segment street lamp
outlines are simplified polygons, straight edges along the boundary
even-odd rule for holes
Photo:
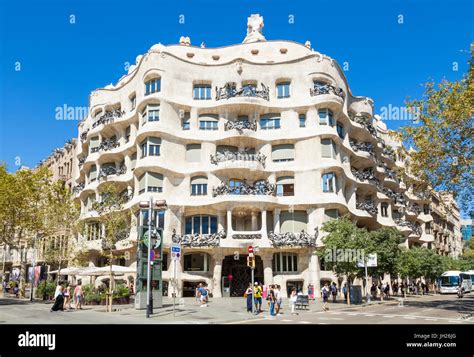
[[[148,319],[152,313],[153,315],[153,298],[151,290],[151,249],[152,231],[153,207],[154,209],[153,201],[153,197],[150,196],[149,201],[140,201],[139,206],[141,208],[148,208],[148,238],[147,269],[147,299],[146,316]],[[166,207],[166,200],[160,200],[155,203],[155,208]]]

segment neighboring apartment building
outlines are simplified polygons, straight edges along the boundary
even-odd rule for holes
[[[470,212],[470,219],[462,219],[461,222],[461,227],[462,236],[463,240],[468,240],[472,238],[474,236],[473,223],[474,212]]]
[[[137,241],[137,223],[140,219],[139,202],[152,197],[156,200],[166,200],[168,207],[164,214],[164,281],[168,282],[174,274],[168,251],[172,242],[181,242],[184,254],[177,265],[178,295],[189,295],[197,281],[207,283],[215,297],[221,296],[228,279],[232,280],[230,295],[241,296],[250,278],[246,262],[247,246],[257,246],[255,280],[266,284],[277,283],[285,289],[295,286],[307,292],[310,284],[318,297],[321,280],[337,280],[332,272],[326,270],[314,250],[321,245],[321,226],[324,222],[348,214],[360,225],[371,230],[386,226],[396,226],[406,235],[406,247],[417,245],[434,248],[435,237],[429,195],[413,191],[397,180],[395,169],[405,167],[399,144],[391,138],[385,124],[373,114],[373,99],[352,94],[342,69],[334,59],[313,50],[309,42],[304,45],[290,41],[266,41],[261,32],[263,23],[259,16],[249,18],[248,34],[242,44],[218,48],[191,47],[188,38],[182,38],[179,45],[153,45],[116,84],[94,91],[90,97],[90,114],[79,126],[77,153],[79,168],[75,177],[74,191],[82,206],[82,219],[87,221],[88,231],[82,238],[90,249],[91,264],[99,265],[102,228],[96,221],[97,213],[92,210],[92,203],[99,199],[103,182],[115,182],[129,198],[126,208],[133,210],[129,240]],[[118,252],[125,253],[127,266],[136,266],[136,250],[118,245]]]
[[[39,163],[37,167],[45,166],[50,170],[54,181],[62,181],[67,188],[72,192],[73,178],[76,174],[78,167],[76,160],[76,149],[77,139],[74,138],[68,141],[63,147],[55,149],[49,157]],[[21,248],[15,248],[4,245],[0,250],[0,259],[2,266],[2,272],[8,272],[10,277],[16,277],[19,272],[21,257],[26,260],[30,267],[33,261],[33,249],[25,244],[20,244]],[[44,263],[44,252],[46,243],[52,244],[59,247],[65,246],[69,241],[65,232],[58,231],[56,235],[50,238],[47,242],[43,241],[37,242],[36,250],[35,265],[39,265]],[[20,168],[28,170],[30,168]]]

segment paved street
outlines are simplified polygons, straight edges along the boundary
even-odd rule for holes
[[[145,311],[137,311],[130,305],[116,305],[114,313],[105,313],[105,306],[86,306],[83,311],[50,312],[51,303],[33,302],[11,298],[0,298],[0,324],[50,324],[101,324],[105,323],[110,324],[159,323],[174,324],[326,324],[474,324],[474,292],[460,299],[455,295],[442,295],[409,297],[404,300],[403,306],[399,306],[399,302],[393,299],[368,305],[356,305],[348,306],[342,302],[329,303],[330,311],[326,312],[322,311],[320,302],[311,302],[309,310],[298,311],[298,315],[289,314],[288,302],[284,300],[283,309],[283,314],[276,317],[270,317],[265,303],[264,313],[253,316],[246,312],[244,298],[211,299],[208,307],[201,308],[195,299],[189,298],[181,299],[181,305],[176,306],[175,316],[173,316],[172,300],[164,299],[164,307],[156,310],[151,319],[145,319]]]

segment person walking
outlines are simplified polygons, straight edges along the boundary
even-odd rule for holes
[[[377,287],[375,283],[372,283],[371,289],[370,289],[373,301],[374,299],[375,301],[377,294]]]
[[[388,299],[389,299],[390,295],[390,286],[388,282],[385,286],[384,290],[385,298]]]
[[[69,283],[64,291],[64,309],[72,310],[71,309],[71,288]]]
[[[321,292],[322,294],[323,301],[322,308],[324,311],[328,311],[329,309],[327,306],[329,296],[330,292],[329,288],[328,283],[325,283],[324,287],[323,287]]]
[[[281,288],[280,285],[276,285],[275,294],[276,313],[276,315],[277,315],[281,314],[280,309],[281,309],[282,301],[281,291],[280,288]]]
[[[246,299],[247,312],[252,312],[252,306],[253,292],[251,283],[249,283],[245,293],[244,296]]]
[[[254,298],[255,302],[256,309],[255,313],[257,314],[261,312],[262,312],[261,306],[262,304],[262,287],[256,281],[254,285],[255,285],[253,293]]]
[[[52,312],[57,311],[64,311],[64,305],[63,286],[61,285],[59,285],[59,291],[57,297],[56,295],[55,301],[50,311]]]
[[[269,304],[269,308],[270,316],[275,316],[275,300],[276,302],[275,293],[275,289],[271,288],[273,289],[270,289],[268,298]]]
[[[297,293],[296,288],[293,288],[291,292],[290,299],[291,314],[295,315],[295,314],[297,315],[296,311],[295,311],[297,299]]]
[[[347,303],[347,283],[344,283],[343,289],[342,289],[344,297],[344,302]]]
[[[335,282],[334,281],[331,285],[330,290],[331,288],[331,292],[333,303],[335,303],[337,298],[337,292],[338,290]]]
[[[84,295],[83,294],[82,285],[82,281],[78,279],[78,283],[74,290],[75,308],[76,312],[78,309],[82,309],[82,304]]]
[[[201,305],[200,307],[207,307],[208,297],[208,293],[207,288],[206,290],[201,282],[199,285],[198,292],[200,297]]]

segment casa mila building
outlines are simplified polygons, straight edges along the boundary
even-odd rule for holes
[[[217,48],[192,47],[189,38],[182,37],[178,45],[153,45],[145,55],[141,55],[117,84],[96,90],[90,95],[90,114],[79,126],[77,157],[79,168],[75,180],[74,192],[82,207],[81,219],[86,220],[88,228],[82,237],[90,252],[91,265],[100,264],[101,236],[103,232],[91,203],[100,200],[101,185],[113,181],[127,196],[126,209],[131,211],[129,236],[116,249],[123,257],[121,265],[136,267],[136,244],[140,222],[139,203],[147,200],[166,201],[167,207],[161,220],[164,228],[163,293],[172,296],[170,281],[175,275],[170,253],[171,243],[180,243],[184,252],[176,265],[177,296],[193,296],[196,283],[202,282],[208,286],[213,296],[242,296],[250,280],[250,269],[246,267],[247,247],[254,246],[256,259],[255,280],[267,285],[279,283],[285,296],[288,288],[295,287],[318,296],[322,282],[337,280],[315,253],[322,244],[322,223],[347,214],[360,226],[372,230],[385,226],[398,227],[406,236],[405,246],[430,246],[435,241],[431,230],[430,196],[410,190],[396,179],[396,168],[404,168],[403,157],[398,153],[400,145],[391,138],[384,123],[373,115],[373,99],[352,94],[342,69],[335,60],[312,49],[310,43],[302,44],[290,41],[267,41],[262,32],[263,20],[258,14],[248,18],[247,35],[241,44]]]

